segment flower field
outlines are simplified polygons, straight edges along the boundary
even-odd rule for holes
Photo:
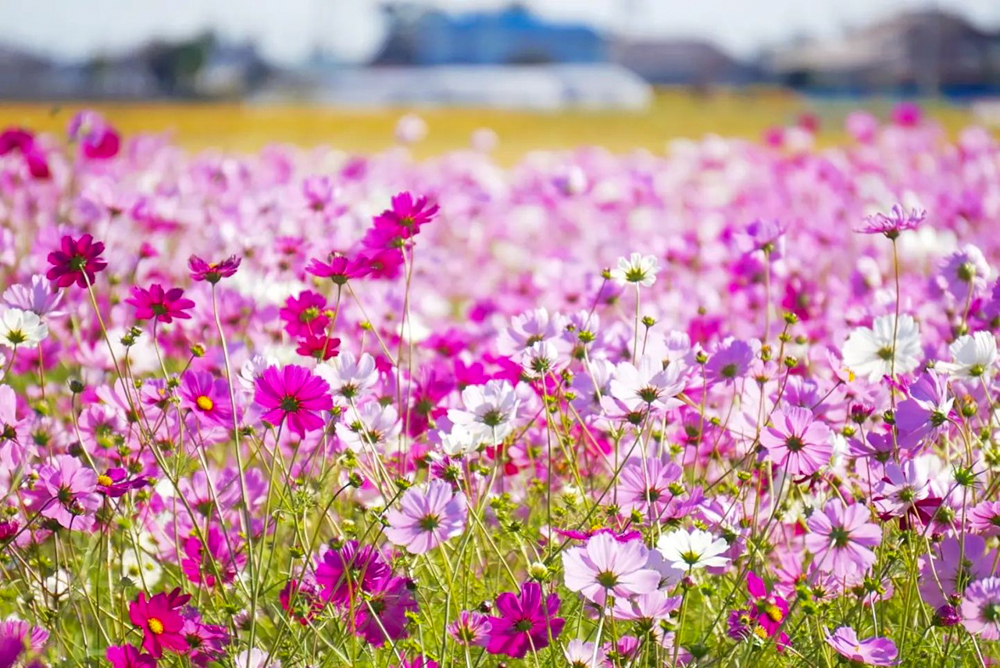
[[[397,147],[367,156],[274,145],[251,153],[187,152],[160,136],[123,133],[98,113],[81,112],[59,133],[15,127],[0,131],[0,264],[2,268],[0,423],[0,666],[60,666],[273,668],[363,666],[406,668],[698,666],[988,666],[1000,659],[1000,466],[996,331],[1000,326],[1000,143],[985,130],[970,127],[952,137],[914,105],[903,104],[884,123],[861,111],[848,116],[841,145],[820,147],[810,122],[769,132],[763,140],[672,141],[664,153],[615,154],[597,149],[533,152],[507,167],[490,156],[491,137],[422,162]],[[404,143],[423,131],[411,118],[396,130]]]

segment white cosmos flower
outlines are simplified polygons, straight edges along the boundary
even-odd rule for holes
[[[472,430],[462,425],[452,425],[451,431],[446,433],[439,430],[438,435],[442,450],[446,454],[451,457],[457,457],[467,455],[476,451],[481,441],[474,435]]]
[[[674,398],[684,390],[685,382],[681,375],[680,365],[671,364],[664,370],[662,361],[644,354],[639,360],[638,368],[629,362],[623,362],[617,365],[615,375],[609,384],[611,395],[627,407],[632,412],[648,404],[663,409],[669,409],[680,404]]]
[[[366,447],[372,447],[392,441],[398,437],[401,431],[401,426],[396,409],[391,405],[384,406],[376,401],[370,401],[351,411],[349,416],[345,419],[344,429],[338,428],[337,433],[341,440],[353,451],[357,452]]]
[[[0,319],[0,344],[11,348],[18,347],[35,347],[48,336],[48,328],[46,323],[35,313],[14,308],[8,308]]]
[[[947,371],[953,376],[965,379],[991,376],[997,359],[997,343],[993,334],[985,331],[979,331],[971,335],[962,335],[948,347],[953,361],[949,363],[942,363],[937,366]]]
[[[895,333],[896,341],[893,347],[895,316],[890,314],[876,318],[871,328],[861,327],[852,331],[843,345],[842,352],[844,365],[853,373],[872,382],[879,381],[884,375],[907,373],[916,369],[920,362],[921,352],[919,327],[910,315],[901,315]]]
[[[632,253],[629,258],[619,258],[617,267],[610,272],[611,277],[619,286],[628,283],[635,283],[647,287],[655,283],[657,271],[659,267],[657,258],[652,255],[643,256],[639,253]]]
[[[551,372],[556,372],[559,359],[559,354],[555,346],[549,341],[537,341],[526,349],[522,355],[522,367],[528,376],[534,378],[540,378]]]
[[[328,363],[319,365],[316,369],[316,373],[328,382],[334,394],[338,394],[348,399],[356,397],[375,386],[378,380],[378,373],[374,359],[369,353],[362,353],[359,358],[349,351],[343,351]]]
[[[138,587],[149,590],[155,588],[162,576],[162,567],[156,558],[143,552],[128,548],[121,553],[121,564],[122,572],[135,583]]]
[[[467,427],[478,443],[487,442],[491,444],[499,443],[513,431],[513,424],[520,402],[513,388],[508,381],[491,379],[485,385],[469,386],[462,391],[462,398],[465,409],[449,409],[448,416],[453,424]]]
[[[538,308],[523,313],[512,318],[510,326],[499,335],[497,343],[498,350],[502,354],[510,356],[526,350],[535,343],[542,341],[547,341],[560,338],[565,330],[567,322],[565,317],[557,313],[551,314],[544,308]]]
[[[677,529],[669,533],[662,535],[656,545],[665,560],[675,568],[688,571],[698,568],[713,567],[725,567],[729,562],[731,558],[721,555],[729,549],[729,545],[724,538],[716,538],[709,532],[698,529],[690,531],[683,529]]]
[[[259,353],[255,354],[243,364],[239,373],[239,381],[243,388],[249,391],[253,391],[257,380],[269,366],[278,366],[279,362],[277,358],[272,356],[266,356]]]

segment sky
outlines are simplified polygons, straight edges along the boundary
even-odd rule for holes
[[[376,52],[385,34],[377,0],[0,0],[0,44],[12,44],[64,60],[120,53],[156,37],[183,38],[209,28],[232,40],[255,39],[266,58],[281,64],[295,64],[319,49],[344,61],[363,61]],[[736,56],[751,56],[765,47],[797,36],[827,37],[908,8],[940,8],[961,12],[978,25],[993,30],[1000,29],[1000,0],[527,0],[536,12],[552,19],[588,22],[603,28],[645,36],[708,37]],[[426,0],[422,3],[456,11],[504,6],[504,0]]]

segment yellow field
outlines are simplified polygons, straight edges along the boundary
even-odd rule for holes
[[[742,92],[719,92],[705,96],[681,90],[660,91],[649,109],[639,112],[566,111],[543,113],[460,108],[425,109],[416,111],[428,122],[429,136],[413,150],[419,158],[467,146],[471,134],[478,128],[489,127],[499,135],[498,158],[506,163],[533,149],[561,149],[587,144],[600,145],[617,152],[640,148],[660,151],[667,140],[679,137],[699,138],[709,133],[756,138],[769,126],[793,122],[804,111],[816,112],[825,126],[820,140],[830,142],[842,139],[842,118],[852,105],[845,103],[814,105],[788,92],[767,89]],[[169,132],[180,145],[193,149],[255,150],[268,143],[289,143],[305,146],[325,144],[354,152],[372,152],[392,146],[395,121],[408,109],[355,110],[305,106],[174,103],[117,103],[54,105],[34,103],[0,104],[0,127],[15,124],[38,130],[61,132],[75,110],[85,107],[100,109],[123,133]],[[970,121],[967,111],[941,103],[930,103],[928,111],[952,133]],[[888,103],[875,104],[873,110],[884,115],[890,107]]]

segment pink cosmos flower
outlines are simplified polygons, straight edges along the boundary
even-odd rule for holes
[[[301,438],[308,432],[323,428],[325,422],[319,413],[332,409],[332,400],[327,382],[304,367],[293,365],[289,365],[280,369],[274,366],[268,367],[256,381],[254,401],[265,410],[261,418],[274,425],[287,424],[290,430]]]
[[[282,609],[291,617],[297,620],[303,625],[307,625],[322,611],[324,604],[317,583],[312,576],[307,575],[302,581],[290,579],[280,593],[279,598]]]
[[[606,533],[600,533],[591,537],[584,546],[571,548],[562,553],[566,587],[571,591],[580,592],[586,599],[603,606],[609,593],[617,599],[626,599],[634,595],[650,593],[659,588],[660,572],[647,567],[649,551],[640,539],[623,543],[616,541],[614,537]]]
[[[986,640],[1000,640],[1000,577],[991,577],[971,583],[965,591],[961,607],[963,619],[963,626],[971,633],[979,635]]]
[[[216,284],[223,278],[232,277],[237,271],[241,263],[241,259],[234,254],[220,261],[210,263],[195,255],[191,255],[188,262],[192,280],[196,281],[206,281],[212,284]]]
[[[183,298],[184,290],[180,288],[172,288],[165,291],[160,284],[154,283],[147,289],[132,286],[131,291],[132,296],[124,301],[135,307],[135,317],[140,320],[154,320],[165,323],[171,323],[174,318],[181,319],[190,319],[191,315],[187,312],[196,305],[192,300]]]
[[[31,132],[20,128],[13,127],[0,132],[0,157],[14,151],[19,152],[32,177],[39,179],[48,179],[50,175],[49,165],[44,151]]]
[[[147,600],[145,592],[140,592],[137,599],[129,605],[129,620],[143,631],[143,648],[153,657],[157,659],[163,656],[164,650],[179,654],[188,654],[189,647],[181,632],[185,621],[178,612],[191,597],[182,593],[178,587],[168,593],[158,593]]]
[[[746,575],[748,593],[751,597],[750,605],[757,622],[766,631],[768,638],[777,633],[789,612],[789,607],[787,601],[779,595],[769,593],[763,580],[750,570]]]
[[[95,242],[90,234],[84,234],[77,240],[67,235],[62,237],[60,249],[48,254],[47,260],[52,266],[46,274],[47,278],[60,288],[65,288],[75,284],[82,288],[87,288],[88,284],[92,285],[96,278],[96,274],[102,271],[107,267],[107,262],[100,256],[106,246],[101,242]]]
[[[30,508],[65,528],[86,531],[92,528],[95,520],[93,514],[100,505],[100,497],[96,494],[97,474],[92,469],[84,467],[78,458],[67,455],[58,455],[53,458],[53,463],[41,466],[38,471],[38,478],[30,492]]]
[[[840,654],[849,660],[866,665],[881,666],[892,666],[898,663],[898,651],[894,643],[887,638],[875,637],[864,640],[859,640],[855,631],[850,627],[844,626],[839,628],[832,634],[826,628],[824,632],[826,642]]]
[[[189,535],[183,544],[185,558],[181,562],[181,569],[189,581],[207,588],[212,588],[218,583],[227,584],[233,581],[246,559],[246,555],[239,551],[239,543],[237,537],[231,536],[228,540],[217,526],[210,526],[206,540],[196,535]],[[229,551],[231,544],[236,553]]]
[[[972,530],[984,536],[995,536],[1000,535],[1000,501],[991,501],[987,500],[980,503],[970,509],[967,518]]]
[[[371,272],[371,264],[364,258],[353,260],[343,255],[332,254],[328,262],[324,262],[318,259],[312,259],[306,271],[313,275],[324,278],[328,278],[336,285],[344,285],[350,279],[363,277]]]
[[[41,275],[32,275],[30,284],[16,284],[11,286],[3,292],[3,302],[8,306],[51,318],[57,318],[66,314],[58,309],[64,293],[52,289],[51,284]]]
[[[422,226],[432,221],[440,209],[438,205],[429,205],[426,197],[415,198],[410,192],[402,192],[393,197],[391,201],[392,207],[374,218],[374,226],[365,237],[363,242],[366,247],[379,249],[397,247],[401,245],[405,239],[410,239],[418,234]]]
[[[681,490],[673,487],[683,472],[679,465],[671,461],[658,458],[637,458],[631,459],[622,467],[615,490],[615,498],[623,513],[639,512],[650,522],[654,522],[663,516],[668,506],[676,498],[674,492]]]
[[[459,645],[478,646],[483,646],[487,644],[492,625],[488,617],[478,612],[472,611],[462,611],[456,620],[448,625],[448,633]]]
[[[34,654],[42,651],[50,636],[49,632],[41,627],[34,626],[25,621],[15,618],[10,618],[0,622],[0,638],[15,638],[27,649]]]
[[[204,623],[199,611],[192,606],[187,606],[181,612],[184,622],[181,632],[190,649],[188,660],[195,666],[202,668],[220,660],[225,654],[225,649],[230,641],[229,633],[224,626]]]
[[[305,357],[312,357],[319,361],[326,361],[338,356],[341,339],[324,335],[316,336],[307,334],[304,338],[300,339],[296,348],[296,353]]]
[[[888,214],[878,213],[868,216],[864,220],[865,225],[856,231],[866,234],[882,234],[891,240],[897,238],[901,232],[916,229],[926,216],[926,211],[915,209],[907,211],[899,204],[893,206]]]
[[[68,126],[67,133],[71,141],[78,141],[84,156],[91,159],[108,159],[113,157],[118,153],[120,145],[120,137],[114,129],[99,113],[89,110],[83,110],[74,115]]]
[[[153,656],[141,652],[132,645],[127,644],[119,646],[109,646],[106,651],[105,656],[113,668],[156,668],[157,662]]]
[[[807,525],[810,533],[805,536],[805,546],[813,555],[815,568],[842,578],[864,573],[875,563],[876,557],[870,548],[879,545],[883,533],[879,526],[869,522],[870,517],[869,510],[862,504],[846,506],[837,498],[827,503],[822,512],[815,512],[808,518]]]
[[[327,306],[326,300],[321,294],[306,290],[299,293],[297,297],[288,297],[284,307],[279,310],[280,319],[285,323],[285,330],[291,337],[316,336],[322,333],[329,323],[329,319],[324,313]]]
[[[489,640],[486,649],[490,654],[501,654],[521,659],[531,650],[538,650],[548,646],[550,634],[553,639],[558,638],[565,623],[564,619],[556,617],[560,604],[559,596],[553,592],[543,602],[541,586],[533,581],[523,585],[519,594],[507,592],[500,594],[496,600],[496,608],[500,616],[490,617],[491,628]]]
[[[450,484],[440,480],[431,480],[424,489],[413,487],[404,492],[399,509],[390,509],[386,515],[389,526],[384,533],[392,543],[403,547],[412,554],[423,554],[452,538],[459,536],[464,530],[467,511],[465,495],[460,492],[454,493]]]
[[[200,422],[205,425],[217,425],[228,428],[232,428],[232,404],[227,381],[222,378],[216,378],[210,372],[188,371],[184,375],[179,393],[182,406],[191,410]]]
[[[828,464],[833,451],[831,430],[823,423],[815,420],[811,409],[790,406],[782,410],[774,411],[771,422],[775,425],[762,431],[759,438],[761,444],[767,449],[766,458],[782,469],[793,475],[812,475]]]
[[[987,549],[986,541],[981,535],[967,534],[963,537],[949,536],[936,546],[930,556],[925,556],[921,567],[919,585],[920,594],[925,603],[934,608],[948,604],[955,604],[963,595],[965,588],[971,582],[992,576],[995,552]]]

